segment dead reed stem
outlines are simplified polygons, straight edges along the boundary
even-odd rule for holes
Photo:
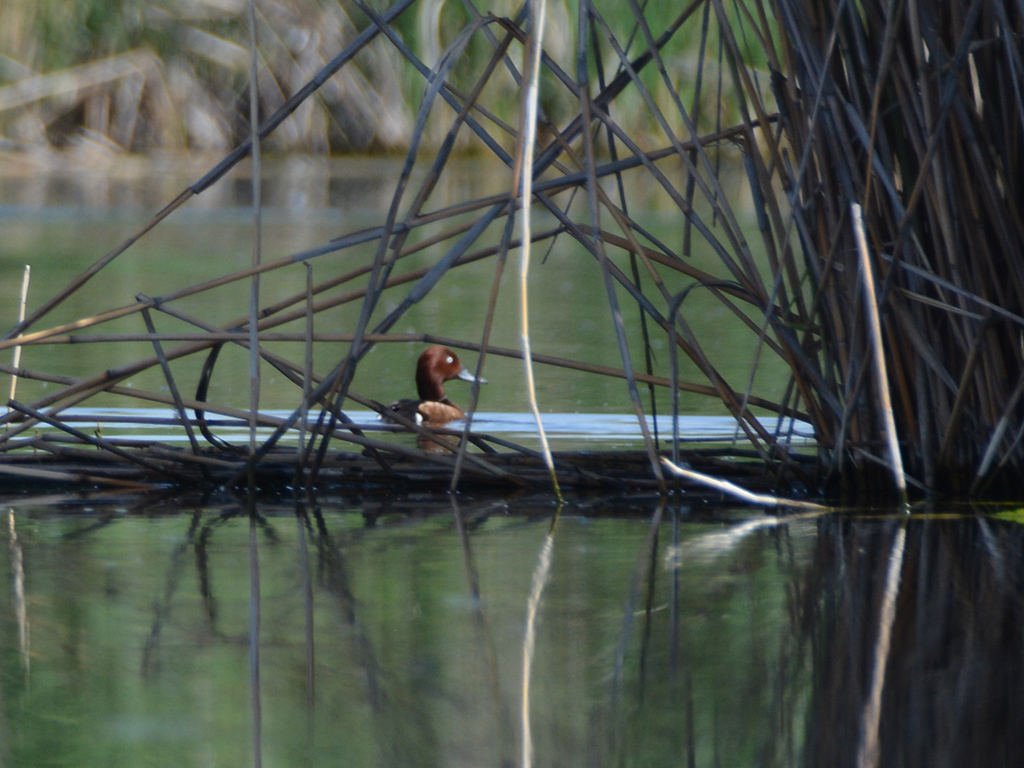
[[[21,286],[19,303],[18,320],[19,324],[24,321],[27,302],[27,297],[30,279],[31,269],[31,265],[25,265]],[[12,366],[16,370],[20,367],[21,349],[21,345],[14,346]],[[16,395],[17,381],[17,375],[12,373],[9,397],[10,401],[14,399]]]
[[[890,384],[886,365],[878,303],[872,267],[864,230],[861,207],[855,203],[851,205],[851,217],[860,256],[860,267],[864,296],[864,302],[873,353],[873,367],[877,394],[880,402],[879,408],[883,422],[893,479],[900,497],[904,504],[907,500],[906,479],[903,468],[902,456],[893,413],[890,394]]]
[[[186,431],[192,451],[197,455],[200,451],[199,444],[186,413],[178,387],[159,339],[153,339],[153,346],[168,385],[180,422]],[[155,335],[155,327],[149,310],[144,310],[142,316],[151,335]]]
[[[662,464],[677,476],[693,481],[729,496],[743,503],[760,506],[779,507],[786,507],[821,512],[830,511],[829,507],[812,502],[784,498],[766,494],[753,493],[731,482],[679,466],[663,456]]]
[[[249,98],[249,112],[252,171],[251,176],[253,223],[252,260],[253,273],[250,283],[249,316],[249,408],[250,412],[249,427],[249,454],[255,453],[257,446],[256,430],[260,396],[260,352],[258,319],[260,306],[260,276],[257,271],[262,261],[262,188],[261,141],[259,131],[258,114],[259,110],[258,67],[259,48],[257,38],[257,22],[255,0],[249,0],[247,17],[250,40]]]
[[[523,159],[519,164],[522,170],[520,193],[522,201],[522,244],[520,250],[520,321],[526,390],[556,497],[561,501],[561,493],[537,401],[531,350],[530,334],[528,277],[530,272],[531,212],[534,166],[532,162],[535,150],[541,55],[546,14],[546,0],[531,3],[531,34],[528,38],[528,63],[523,94],[521,128],[523,140],[520,146],[520,155]],[[532,754],[527,721],[524,725],[523,764],[525,768],[531,764]],[[528,665],[524,660],[524,677],[528,672]],[[524,682],[524,708],[526,699],[526,682]]]

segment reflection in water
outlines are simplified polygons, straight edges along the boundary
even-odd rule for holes
[[[270,765],[443,766],[522,765],[532,753],[534,765],[850,766],[876,748],[877,765],[1016,765],[1024,743],[1024,600],[1024,534],[1018,521],[993,517],[871,518],[842,515],[778,519],[753,510],[680,506],[636,498],[575,500],[559,513],[546,497],[435,500],[408,497],[300,504],[214,502],[58,508],[20,501],[11,510],[0,585],[0,756],[3,765]]]
[[[533,574],[526,612],[526,627],[524,632],[521,686],[522,693],[521,702],[521,763],[524,768],[531,768],[533,759],[533,746],[530,713],[531,696],[530,685],[536,641],[536,633],[537,617],[540,601],[549,578],[554,542],[555,525],[560,509],[555,512],[555,519],[543,543]]]
[[[880,748],[878,739],[880,722],[882,693],[884,689],[887,664],[891,647],[891,636],[899,587],[899,580],[903,565],[906,539],[906,528],[902,525],[896,532],[892,545],[878,625],[877,638],[873,655],[873,669],[870,678],[869,691],[862,718],[860,742],[858,746],[857,764],[859,768],[873,768],[879,764]]]
[[[1023,672],[1020,646],[1024,635],[1022,533],[1019,523],[1008,524],[986,518],[913,521],[906,528],[906,540],[880,707],[878,764],[982,766],[1017,765],[1024,748]],[[847,765],[851,760],[850,745],[857,744],[859,719],[849,713],[862,712],[870,689],[887,578],[902,528],[898,523],[835,520],[828,526],[831,536],[819,538],[815,560],[828,566],[816,571],[802,602],[802,640],[814,646],[815,683],[811,691],[807,752],[809,764]]]
[[[249,574],[250,578],[249,625],[248,647],[249,651],[249,677],[251,696],[252,718],[253,763],[256,768],[260,768],[262,764],[262,709],[260,679],[260,652],[261,600],[259,558],[257,534],[257,522],[258,516],[254,502],[250,499],[247,505],[249,516]]]
[[[17,535],[14,510],[10,509],[8,513],[8,529],[11,563],[14,613],[18,630],[18,648],[21,657],[26,679],[30,671],[31,659],[30,651],[29,628],[25,595],[25,575],[22,549]]]

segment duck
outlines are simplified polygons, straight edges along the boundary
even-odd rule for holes
[[[443,386],[445,382],[456,379],[485,384],[487,380],[477,377],[463,365],[456,354],[446,346],[434,345],[425,350],[418,359],[415,376],[418,399],[402,399],[390,404],[387,409],[420,425],[439,426],[451,421],[465,419],[465,412],[446,396]]]

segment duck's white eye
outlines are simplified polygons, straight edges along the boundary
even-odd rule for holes
[[[453,358],[450,356],[449,355],[446,359],[446,362],[450,364],[454,362]]]

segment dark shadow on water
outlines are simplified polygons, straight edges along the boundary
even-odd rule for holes
[[[1017,765],[1024,750],[1024,665],[1021,650],[1024,637],[1024,527],[979,517],[915,522],[908,524],[906,550],[886,675],[880,726],[880,765],[937,766]],[[821,566],[809,570],[800,608],[801,644],[810,649],[814,670],[808,719],[806,764],[852,766],[860,734],[860,722],[872,660],[869,654],[878,632],[877,617],[886,566],[885,555],[898,523],[836,518],[823,522],[814,560]]]

